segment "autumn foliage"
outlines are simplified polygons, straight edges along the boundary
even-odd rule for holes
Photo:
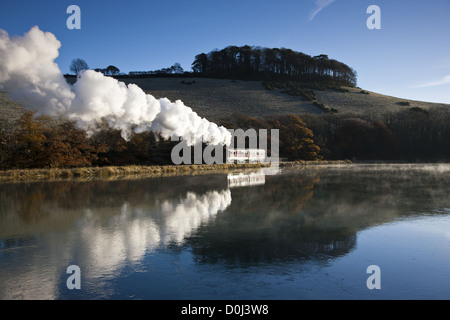
[[[279,129],[279,150],[281,158],[289,161],[304,160],[343,160],[348,159],[356,161],[374,160],[385,161],[450,161],[450,110],[439,108],[428,111],[412,109],[374,119],[369,117],[338,114],[308,115],[278,115],[256,118],[243,114],[235,114],[222,119],[219,124],[231,129],[268,129],[268,154],[270,154],[270,138],[271,129]],[[164,139],[154,132],[132,133],[129,140],[124,140],[119,130],[109,128],[106,124],[90,137],[72,121],[59,121],[43,116],[37,116],[31,112],[26,112],[17,122],[15,131],[0,130],[0,169],[49,168],[67,168],[97,166],[154,165],[171,165],[171,151],[178,142]]]
[[[145,165],[171,165],[171,151],[178,142],[163,139],[157,134],[153,132],[133,133],[128,141],[123,139],[119,130],[108,128],[106,125],[91,136],[77,127],[75,123],[70,121],[59,121],[43,116],[37,116],[31,112],[26,112],[18,121],[15,131],[9,133],[0,131],[0,169],[48,168],[68,168],[79,167],[102,166]],[[243,115],[234,115],[222,121],[229,129],[270,129],[279,129],[280,135],[280,157],[290,160],[314,160],[320,158],[320,149],[314,142],[314,135],[298,115],[276,116],[258,119]]]
[[[317,160],[322,158],[320,154],[320,148],[314,143],[314,134],[303,121],[300,116],[292,114],[288,115],[267,116],[263,118],[257,119],[253,117],[242,114],[235,114],[221,121],[223,126],[232,129],[241,129],[246,130],[252,128],[256,130],[261,129],[268,129],[268,141],[270,141],[270,129],[279,129],[279,147],[280,157],[289,160]]]
[[[83,130],[77,129],[74,123],[70,122],[65,122],[57,124],[50,118],[43,116],[36,117],[32,112],[26,112],[18,121],[16,130],[9,134],[3,133],[2,155],[0,163],[3,168],[38,168],[47,167],[51,168],[66,167],[74,167],[90,165],[93,161],[97,160],[98,146],[93,145],[91,140],[87,138],[86,134]]]
[[[321,155],[327,160],[343,160],[348,159],[356,161],[391,161],[414,162],[446,162],[450,160],[450,128],[448,124],[450,120],[450,109],[438,106],[427,110],[416,107],[383,115],[350,115],[342,114],[306,115],[302,116],[305,122],[314,133],[316,142],[321,150]]]
[[[143,165],[156,164],[160,165],[171,164],[171,151],[176,142],[166,141],[153,132],[133,133],[128,141],[123,139],[119,130],[112,129],[105,126],[90,137],[84,130],[78,128],[74,122],[68,121],[57,121],[45,116],[37,116],[32,112],[27,112],[18,120],[15,131],[9,132],[0,131],[0,169],[60,168],[67,168],[97,166]]]

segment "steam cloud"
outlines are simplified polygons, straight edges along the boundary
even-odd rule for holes
[[[54,60],[58,57],[61,44],[52,33],[41,31],[36,25],[23,36],[10,38],[7,32],[0,28],[0,89],[9,91],[13,99],[22,102],[26,108],[33,109],[39,113],[51,116],[64,116],[71,120],[76,121],[77,125],[90,133],[95,132],[100,122],[104,121],[112,128],[121,130],[123,139],[129,139],[132,129],[137,133],[151,130],[159,133],[166,139],[173,137],[182,137],[191,145],[202,141],[213,145],[222,144],[228,145],[231,141],[231,135],[227,129],[201,117],[189,107],[180,100],[172,102],[166,98],[157,99],[151,95],[145,93],[141,88],[134,84],[129,85],[95,71],[87,70],[81,73],[74,85],[68,84]]]

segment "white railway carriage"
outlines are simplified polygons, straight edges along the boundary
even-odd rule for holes
[[[261,162],[265,160],[266,158],[266,151],[263,149],[227,149],[227,155],[226,153],[227,159],[227,163],[232,163],[236,162],[240,163],[253,162]]]

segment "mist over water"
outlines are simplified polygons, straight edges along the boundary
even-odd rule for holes
[[[255,173],[240,173],[240,183],[248,175],[247,183],[231,184],[226,174],[119,181],[73,181],[0,184],[0,298],[19,298],[69,299],[73,298],[164,299],[317,299],[450,298],[447,272],[450,265],[450,207],[449,165],[394,165],[385,167],[377,165],[349,165],[345,166],[324,166],[282,171],[279,175],[267,175],[264,180],[255,178]],[[366,267],[374,264],[380,266],[382,274],[382,290],[372,291],[366,288]],[[78,265],[82,272],[82,289],[73,291],[66,289],[66,267],[73,264]]]
[[[0,29],[0,89],[8,91],[13,98],[23,103],[25,107],[39,113],[55,117],[62,116],[74,121],[82,128],[91,133],[97,131],[99,123],[106,123],[109,127],[121,130],[123,139],[129,139],[132,129],[137,132],[150,131],[158,132],[166,139],[173,137],[184,137],[188,144],[195,144],[202,141],[211,144],[230,144],[232,135],[223,127],[217,125],[200,116],[180,100],[172,102],[166,98],[157,99],[134,84],[129,85],[90,69],[80,73],[74,85],[68,84],[54,60],[58,57],[61,44],[52,33],[41,31],[36,25],[24,35],[10,38],[7,32]]]

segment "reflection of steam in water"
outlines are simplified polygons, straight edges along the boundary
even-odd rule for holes
[[[200,226],[211,221],[219,211],[224,211],[231,203],[231,190],[219,191],[210,191],[203,195],[198,195],[192,192],[187,193],[186,197],[178,202],[165,200],[149,210],[137,207],[133,208],[129,203],[124,203],[120,209],[120,214],[112,217],[105,222],[95,221],[95,214],[88,211],[86,218],[77,227],[81,236],[80,242],[86,247],[88,262],[94,267],[96,273],[101,274],[114,271],[127,261],[136,262],[142,259],[147,251],[156,249],[161,245],[175,244],[179,245]]]
[[[144,255],[148,249],[153,250],[158,244],[160,239],[158,226],[150,219],[142,219],[137,217],[133,217],[133,210],[125,203],[120,209],[120,214],[110,218],[105,222],[97,218],[95,213],[91,209],[86,210],[86,218],[79,221],[77,225],[77,234],[73,240],[76,245],[82,244],[84,261],[82,265],[90,265],[90,273],[101,274],[114,272],[119,267],[126,261],[135,262],[139,261]]]
[[[119,207],[104,209],[84,209],[84,214],[76,219],[69,232],[48,231],[38,236],[40,246],[33,246],[33,236],[26,244],[21,241],[6,241],[0,233],[0,263],[3,255],[13,254],[14,266],[0,264],[0,299],[55,299],[58,294],[58,287],[65,283],[55,278],[55,274],[64,277],[67,266],[71,264],[78,264],[82,271],[84,281],[98,277],[103,278],[113,275],[126,264],[139,262],[147,252],[169,244],[181,245],[185,238],[193,234],[199,227],[212,221],[217,213],[225,210],[231,203],[231,193],[229,189],[221,191],[209,191],[204,194],[189,192],[180,200],[164,200],[150,207],[143,205],[132,205],[126,201]],[[57,216],[71,213],[60,209]],[[9,221],[15,224],[19,221]]]
[[[220,193],[216,191],[208,192],[204,195],[200,196],[188,191],[186,198],[177,205],[168,201],[164,201],[161,207],[161,212],[165,219],[163,224],[165,231],[161,238],[164,245],[173,242],[177,244],[181,244],[185,238],[203,224],[209,222],[217,213],[225,210],[231,203],[231,192],[229,189]]]

